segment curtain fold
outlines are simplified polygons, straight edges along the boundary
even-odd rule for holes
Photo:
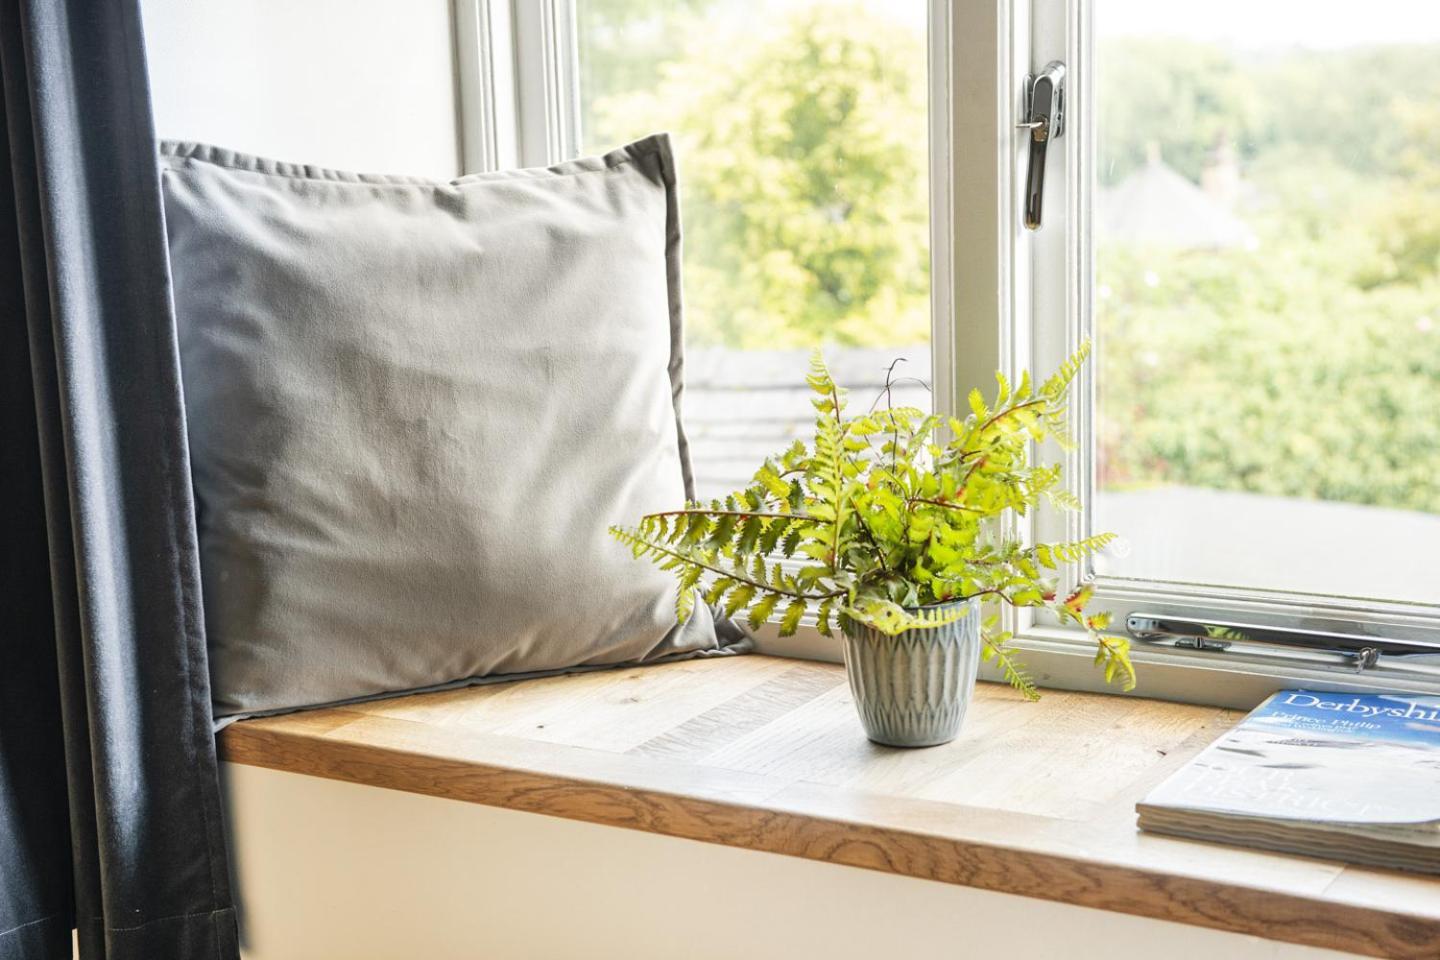
[[[69,957],[74,927],[83,960],[234,960],[238,954],[211,722],[193,507],[154,137],[138,0],[0,0],[0,70],[6,150],[0,150],[0,306],[0,658],[0,960]]]

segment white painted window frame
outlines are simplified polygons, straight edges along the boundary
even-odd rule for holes
[[[517,167],[543,166],[578,156],[580,140],[578,64],[573,0],[453,0],[462,173],[477,173]]]
[[[1044,226],[1029,239],[1031,367],[1049,371],[1093,333],[1091,221],[1094,146],[1092,0],[1031,0],[1030,59],[1032,69],[1057,58],[1067,64],[1067,131],[1049,160]],[[1440,607],[1379,601],[1369,602],[1258,589],[1180,584],[1099,575],[1088,560],[1066,571],[1067,589],[1089,583],[1096,588],[1095,608],[1111,610],[1120,625],[1129,612],[1142,611],[1181,618],[1264,624],[1364,635],[1435,640],[1440,631]],[[1135,658],[1142,672],[1143,694],[1247,707],[1275,689],[1298,686],[1390,691],[1440,689],[1434,679],[1381,662],[1360,678],[1349,659],[1315,649],[1260,655],[1194,651],[1136,645]],[[1068,686],[1090,686],[1088,654],[1073,632],[1045,622],[1030,622],[1019,630],[1027,658],[1053,680]],[[1073,421],[1080,445],[1066,460],[1069,488],[1087,505],[1093,502],[1094,363],[1082,375]],[[1032,535],[1043,540],[1076,539],[1096,532],[1088,509],[1075,515],[1041,510],[1033,521]]]
[[[929,0],[932,318],[933,385],[937,410],[964,410],[963,394],[973,385],[990,386],[995,371],[1051,370],[1090,333],[1089,159],[1092,145],[1090,0]],[[578,155],[581,138],[574,0],[455,0],[463,163],[466,172],[547,164]],[[1095,583],[1098,605],[1113,611],[1120,625],[1133,609],[1184,617],[1325,628],[1398,637],[1436,637],[1440,614],[1435,608],[1398,604],[1360,604],[1250,590],[1207,588],[1100,577],[1084,563],[1065,571],[1066,587]],[[1140,695],[1248,709],[1274,690],[1296,685],[1343,690],[1440,690],[1438,683],[1381,664],[1362,677],[1337,656],[1303,651],[1283,657],[1179,650],[1135,644],[1134,658],[1141,674]],[[1033,233],[1020,227],[1027,139],[1015,126],[1022,118],[1025,76],[1053,58],[1067,63],[1067,133],[1050,153],[1044,227]],[[1091,663],[1093,650],[1081,634],[1009,609],[1004,615],[1027,664],[1041,685],[1073,689],[1106,689]],[[1081,450],[1065,456],[1070,489],[1088,503],[1093,481],[1090,457],[1094,382],[1088,370],[1079,383],[1074,422]],[[771,630],[761,632],[762,647],[775,653],[838,661],[839,644],[805,625],[795,637],[782,640]],[[1041,511],[1018,531],[1037,540],[1076,539],[1089,531],[1089,512],[1065,515]]]

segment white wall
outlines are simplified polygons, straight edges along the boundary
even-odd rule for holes
[[[368,172],[397,173],[447,178],[459,173],[459,145],[450,0],[142,0],[157,129],[162,138],[203,141],[277,159]]]
[[[569,960],[734,960],[878,960],[1003,957],[1012,960],[1341,960],[1343,954],[1157,921],[793,858],[254,768],[225,764],[242,914],[242,938],[246,960]]]

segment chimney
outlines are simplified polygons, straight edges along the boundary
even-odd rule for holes
[[[1204,193],[1218,204],[1228,210],[1233,210],[1239,201],[1241,180],[1237,153],[1227,133],[1222,132],[1217,141],[1215,148],[1210,152],[1202,169],[1200,185]]]

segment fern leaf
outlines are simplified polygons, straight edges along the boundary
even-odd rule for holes
[[[755,549],[761,554],[766,555],[772,555],[776,550],[780,539],[791,522],[786,518],[770,518],[765,521]]]
[[[781,622],[779,634],[782,638],[793,635],[797,630],[807,606],[806,602],[801,599],[794,599],[789,604],[786,609]]]
[[[723,513],[715,518],[714,526],[709,538],[705,541],[707,546],[713,548],[720,548],[728,546],[733,535],[738,518],[732,513]]]
[[[762,485],[770,495],[779,500],[783,500],[789,496],[789,486],[782,478],[772,461],[768,460],[756,471],[755,480]]]
[[[1060,403],[1091,351],[1091,343],[1087,338],[1079,347],[1040,388],[1039,394],[1052,403]]]
[[[1033,552],[1037,560],[1047,568],[1053,569],[1060,564],[1077,562],[1087,555],[1103,549],[1116,539],[1116,535],[1112,533],[1102,533],[1077,541],[1061,543],[1036,545]]]
[[[911,629],[927,629],[947,625],[959,620],[968,612],[966,607],[958,606],[951,608],[923,608],[917,611],[911,611],[892,601],[872,598],[862,600],[848,608],[846,612],[857,621],[866,624],[883,633],[892,636]]]
[[[720,602],[720,600],[735,582],[732,578],[722,576],[715,579],[707,591],[704,598],[707,605],[713,606]]]
[[[703,572],[701,567],[693,564],[684,568],[679,577],[676,599],[676,617],[677,623],[686,624],[693,612],[697,585]]]
[[[753,628],[757,628],[770,619],[781,597],[779,594],[767,592],[749,608],[748,624]]]
[[[976,417],[983,420],[990,413],[984,402],[982,394],[978,387],[972,389],[968,395],[968,403],[971,410]]]
[[[804,490],[801,484],[798,480],[793,480],[790,487],[790,492],[787,502],[792,511],[800,511],[804,504]]]
[[[1115,636],[1096,635],[1097,651],[1094,663],[1102,667],[1106,683],[1120,681],[1121,689],[1127,692],[1134,690],[1137,684],[1137,677],[1130,656],[1130,645],[1127,639]]]
[[[827,637],[833,636],[832,618],[835,598],[831,597],[824,600],[820,603],[817,614],[817,630],[823,635]]]
[[[1019,692],[1026,700],[1034,701],[1039,699],[1039,693],[1035,683],[1024,666],[1006,648],[1004,640],[986,638],[981,641],[989,655],[986,659],[996,663],[1007,683]]]
[[[682,537],[682,542],[689,545],[694,545],[703,542],[709,534],[711,525],[709,516],[696,512],[684,514],[685,528]]]
[[[750,555],[754,552],[763,528],[761,517],[751,515],[739,522],[740,530],[735,543],[735,553],[742,557]]]
[[[1046,496],[1052,505],[1059,509],[1075,512],[1082,510],[1081,500],[1072,492],[1061,488],[1054,488],[1045,490]]]
[[[732,617],[749,603],[756,593],[756,589],[754,585],[744,582],[736,582],[735,586],[730,590],[724,605],[724,614],[728,617]]]

